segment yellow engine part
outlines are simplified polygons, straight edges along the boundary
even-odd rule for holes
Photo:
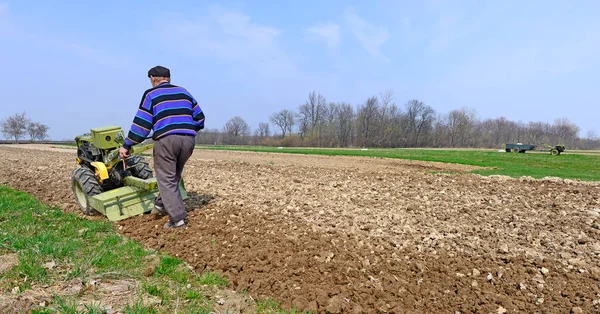
[[[95,169],[96,175],[97,175],[100,182],[101,182],[109,178],[108,172],[107,168],[104,163],[100,162],[92,162],[90,163]]]

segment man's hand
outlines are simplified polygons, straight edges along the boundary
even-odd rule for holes
[[[129,157],[129,151],[126,149],[122,147],[121,146],[119,153],[119,155],[121,159],[125,159],[125,158]]]

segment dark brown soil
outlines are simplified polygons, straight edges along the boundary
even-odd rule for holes
[[[456,313],[569,313],[575,306],[587,313],[600,312],[600,185],[549,178],[545,180],[513,179],[498,176],[490,178],[467,174],[431,174],[430,170],[443,170],[442,165],[378,159],[202,151],[196,151],[183,174],[189,193],[190,227],[186,230],[164,231],[161,226],[167,218],[157,220],[149,214],[117,223],[122,233],[150,247],[172,253],[184,259],[198,271],[208,269],[226,274],[234,291],[246,290],[254,299],[272,297],[288,308],[336,313]],[[67,153],[0,147],[0,182],[32,193],[44,201],[56,204],[68,211],[76,211],[69,181],[74,164],[72,151]],[[458,171],[467,169],[448,164],[448,170]]]

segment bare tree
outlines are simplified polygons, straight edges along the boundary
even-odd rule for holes
[[[282,133],[282,138],[284,138],[287,134],[291,134],[294,123],[295,125],[294,118],[294,114],[290,111],[285,109],[271,115],[270,120],[273,124],[280,128]]]
[[[326,100],[324,96],[313,91],[309,95],[308,99],[304,104],[300,106],[298,115],[300,126],[300,131],[303,138],[308,138],[309,142],[316,142],[316,146],[320,146],[321,136],[321,131],[323,124],[323,117],[326,105]]]
[[[238,116],[229,119],[224,128],[224,132],[226,136],[226,140],[228,144],[233,144],[235,145],[240,144],[240,138],[247,136],[250,132],[250,128],[244,119]]]
[[[257,136],[261,139],[268,137],[271,135],[270,132],[269,124],[268,123],[260,122],[258,128],[256,131]]]
[[[27,127],[30,122],[26,115],[25,111],[22,113],[17,113],[12,116],[8,117],[6,120],[2,121],[0,126],[5,137],[14,139],[16,143],[19,143],[19,139],[24,136],[27,132]]]
[[[36,137],[36,139],[40,140],[44,140],[48,138],[48,132],[50,128],[46,125],[41,123],[38,123],[38,127]]]
[[[474,109],[466,108],[462,108],[457,110],[453,110],[448,113],[447,120],[447,125],[449,133],[450,145],[452,147],[458,146],[463,147],[468,146],[466,142],[469,138],[469,133],[473,131],[474,127],[475,119],[475,113]]]
[[[303,105],[301,105],[295,119],[296,119],[298,126],[298,132],[301,138],[303,139],[310,134],[310,116],[307,109],[307,106]]]
[[[495,134],[495,138],[493,142],[496,145],[509,142],[519,142],[518,135],[518,125],[514,122],[509,120],[504,117],[499,117],[501,118],[493,119],[492,122],[493,134]]]
[[[550,126],[548,123],[540,122],[529,122],[527,129],[528,129],[528,141],[532,143],[536,143],[547,142],[549,133]]]
[[[354,125],[355,115],[354,109],[352,105],[348,103],[340,103],[337,107],[335,112],[336,118],[335,117],[336,125],[336,135],[339,146],[345,147],[349,146],[351,142],[354,129]]]
[[[429,134],[432,128],[435,115],[434,109],[420,101],[415,99],[410,101],[406,104],[406,111],[405,118],[407,126],[407,135],[409,139],[409,145],[413,147],[418,147],[422,138]]]
[[[38,122],[29,122],[26,128],[27,132],[29,135],[32,142],[36,140],[43,140],[47,138],[47,133],[49,129],[50,128],[46,125]]]
[[[336,112],[338,108],[338,103],[330,102],[324,107],[323,112],[322,124],[323,126],[321,132],[322,141],[322,145],[328,147],[334,146],[336,141]]]
[[[390,90],[388,90],[380,94],[381,103],[382,107],[387,107],[393,104],[394,92]]]
[[[599,146],[597,145],[599,144],[597,131],[590,129],[591,130],[587,130],[586,137],[583,141],[583,148],[586,149],[594,149]]]
[[[394,93],[391,91],[387,91],[380,94],[381,105],[378,111],[378,117],[375,122],[378,124],[375,127],[377,136],[376,145],[382,147],[396,147],[405,141],[402,128],[402,110],[394,103]]]
[[[379,107],[379,101],[376,95],[367,99],[365,103],[359,108],[357,121],[359,146],[369,146],[373,144],[374,131],[373,130],[377,116]]]
[[[446,115],[436,114],[432,126],[433,130],[432,131],[432,139],[430,143],[432,147],[445,147],[449,141],[448,138],[449,131],[448,130]]]
[[[319,127],[322,121],[326,104],[326,100],[324,96],[320,94],[316,94],[313,90],[313,92],[309,94],[309,98],[307,103],[311,120],[310,126],[312,131]]]
[[[34,142],[37,136],[37,129],[38,131],[37,123],[35,122],[30,122],[26,127],[27,133],[29,134],[31,142]]]
[[[566,118],[562,118],[560,119],[556,119],[552,127],[553,127],[555,137],[554,140],[557,144],[564,144],[573,147],[576,143],[578,139],[578,134],[580,130],[578,126],[571,122]]]
[[[586,139],[591,141],[595,141],[598,140],[598,135],[596,131],[592,129],[591,129],[587,131],[586,135]]]

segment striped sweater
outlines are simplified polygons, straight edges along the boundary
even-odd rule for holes
[[[133,145],[140,143],[145,140],[153,129],[152,139],[157,140],[165,136],[172,134],[183,134],[196,136],[198,131],[204,128],[204,124],[205,116],[198,103],[193,97],[185,88],[173,85],[169,83],[162,83],[156,87],[146,90],[143,96],[127,137],[126,136],[124,147],[129,150]]]

